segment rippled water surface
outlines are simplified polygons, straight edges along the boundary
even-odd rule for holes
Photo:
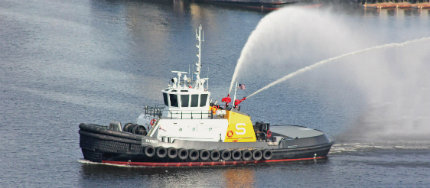
[[[262,121],[274,124],[299,124],[323,130],[335,143],[327,159],[323,160],[227,167],[181,168],[134,168],[94,164],[83,161],[79,145],[78,125],[83,122],[107,125],[112,120],[131,123],[140,114],[144,105],[161,104],[161,92],[173,75],[170,70],[186,71],[196,62],[195,31],[201,23],[205,32],[202,75],[209,75],[209,88],[215,101],[226,95],[237,62],[242,53],[246,61],[237,79],[248,87],[239,93],[241,98],[294,71],[322,60],[359,50],[389,43],[398,43],[430,36],[430,14],[428,10],[404,9],[378,10],[366,9],[353,3],[326,3],[316,8],[292,6],[270,13],[176,0],[70,0],[66,1],[50,0],[1,0],[0,5],[0,148],[0,177],[1,187],[244,187],[427,187],[430,183],[430,99],[429,57],[430,44],[428,40],[404,46],[372,51],[348,57],[300,75],[256,95],[243,103],[242,110],[248,112],[254,121]]]

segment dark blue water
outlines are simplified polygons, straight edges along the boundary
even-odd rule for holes
[[[196,62],[195,31],[201,23],[205,32],[202,75],[209,75],[209,88],[215,101],[226,95],[236,63],[248,39],[259,24],[269,24],[267,33],[259,37],[239,80],[247,85],[247,89],[238,95],[245,96],[283,76],[305,66],[344,53],[387,43],[400,42],[429,36],[430,14],[428,10],[366,10],[351,3],[326,3],[320,8],[306,10],[308,14],[295,17],[290,13],[297,8],[284,9],[270,14],[262,12],[180,1],[122,0],[75,0],[61,1],[53,0],[27,1],[1,0],[0,5],[0,175],[1,187],[232,187],[427,187],[430,182],[429,79],[426,71],[429,67],[428,55],[430,43],[426,42],[355,56],[310,72],[261,93],[243,103],[242,109],[252,116],[253,121],[263,121],[275,124],[298,124],[320,129],[336,142],[326,160],[229,167],[164,169],[131,168],[83,163],[79,143],[78,124],[82,122],[107,125],[113,119],[124,123],[134,121],[141,112],[144,105],[160,104],[162,99],[160,93],[173,75],[170,70],[186,71]],[[302,19],[304,27],[290,23]],[[322,24],[311,24],[313,19]]]

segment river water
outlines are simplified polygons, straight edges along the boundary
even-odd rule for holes
[[[142,111],[143,105],[153,105],[162,103],[161,91],[173,75],[170,70],[186,71],[197,61],[195,31],[201,23],[205,32],[202,54],[202,76],[209,76],[209,87],[213,99],[218,101],[227,94],[236,63],[242,54],[245,61],[237,80],[247,86],[238,92],[239,97],[245,96],[294,71],[322,60],[359,50],[389,43],[398,43],[430,36],[430,14],[428,10],[405,9],[379,10],[365,9],[352,3],[327,3],[315,8],[292,6],[271,13],[175,0],[70,0],[66,1],[50,0],[1,0],[0,5],[0,122],[0,177],[1,187],[244,187],[427,187],[430,183],[430,79],[428,74],[430,41],[423,41],[405,46],[371,51],[345,58],[302,74],[262,92],[243,102],[242,110],[249,113],[254,121],[262,121],[274,124],[299,124],[323,130],[336,143],[325,160],[227,167],[181,168],[134,168],[84,163],[79,146],[78,124],[83,122],[107,125],[110,121],[133,122]]]

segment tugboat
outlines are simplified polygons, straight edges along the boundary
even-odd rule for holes
[[[303,160],[325,159],[333,143],[329,141],[323,132],[302,126],[292,125],[272,125],[261,122],[252,123],[250,116],[240,110],[239,104],[247,98],[234,99],[234,104],[230,105],[231,99],[229,95],[221,100],[226,104],[221,106],[209,101],[211,93],[205,88],[208,78],[200,78],[201,58],[202,28],[200,24],[198,32],[196,30],[197,46],[199,53],[193,80],[187,77],[186,72],[172,71],[178,76],[173,78],[167,87],[161,91],[164,99],[164,105],[151,107],[145,106],[144,111],[137,119],[137,123],[128,123],[122,126],[120,122],[112,121],[108,126],[80,123],[80,145],[84,158],[92,162],[130,166],[167,167],[194,166],[229,165],[263,163]]]

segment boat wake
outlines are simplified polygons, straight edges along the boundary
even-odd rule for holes
[[[405,151],[403,152],[418,151],[430,151],[430,141],[418,141],[404,142],[388,141],[386,142],[370,142],[366,143],[352,142],[338,143],[333,145],[331,150],[329,154],[347,154],[359,152],[400,152]]]
[[[92,161],[84,159],[80,159],[77,161],[83,164],[95,165],[112,166],[120,167],[131,168],[149,168],[144,166],[139,166],[123,165],[116,164],[106,163],[92,162]]]
[[[80,159],[77,161],[83,164],[100,164],[102,163],[98,163],[94,162],[84,159]]]

